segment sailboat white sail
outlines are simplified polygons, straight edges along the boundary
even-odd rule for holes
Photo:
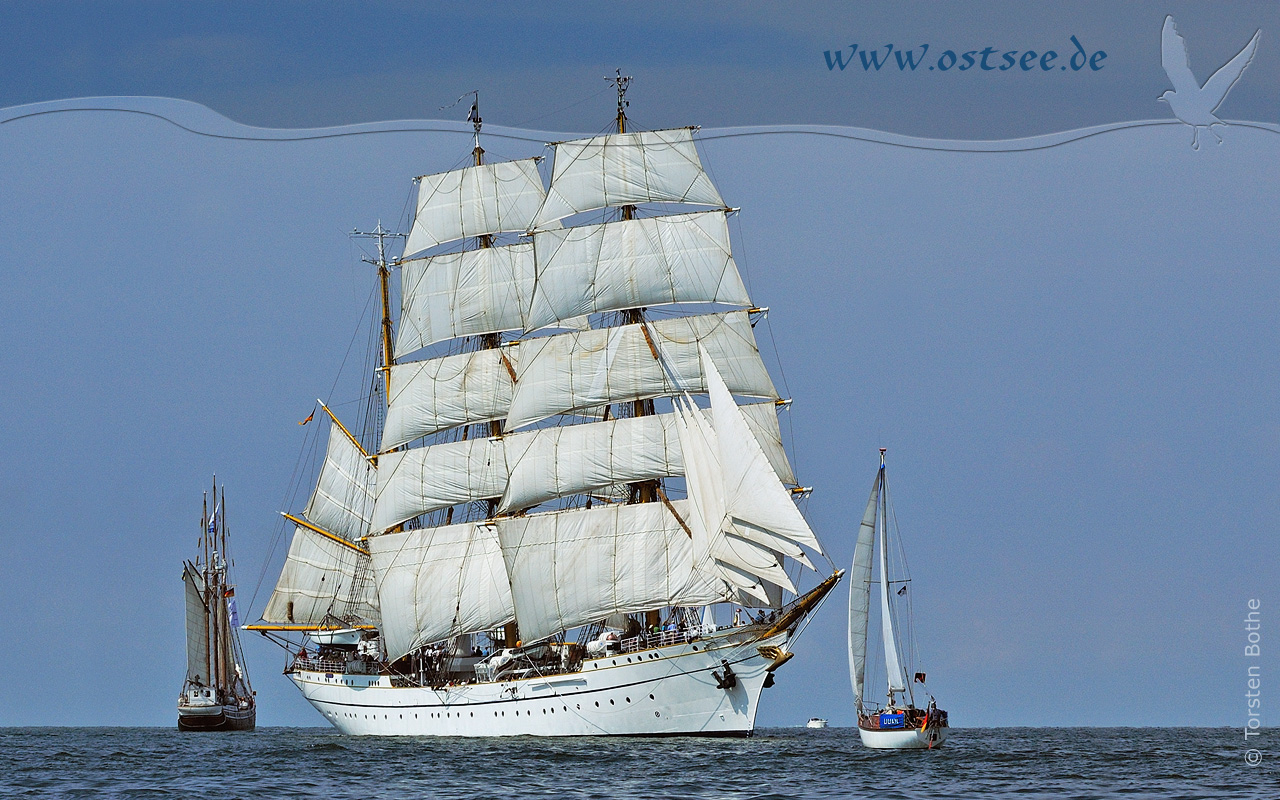
[[[792,499],[796,479],[783,449],[777,419],[780,398],[755,342],[753,306],[733,256],[723,200],[702,166],[690,129],[627,133],[620,100],[618,133],[556,144],[545,190],[533,159],[485,164],[476,106],[474,165],[423,178],[402,261],[386,262],[378,229],[383,355],[373,383],[386,402],[357,441],[334,417],[325,462],[261,625],[265,634],[307,629],[319,652],[297,651],[289,675],[331,723],[346,732],[457,735],[750,732],[761,690],[771,684],[800,623],[835,585],[839,571],[802,594],[796,580],[825,553]],[[709,607],[723,602],[762,610],[751,624],[717,627]],[[388,283],[397,265],[401,276],[398,332]],[[324,631],[339,620],[360,636],[342,644]],[[581,212],[601,209],[607,217],[579,225]],[[661,306],[675,313],[655,317],[647,309]]]
[[[915,707],[912,684],[908,683],[901,652],[893,594],[906,591],[907,583],[892,580],[888,555],[888,542],[890,517],[883,447],[881,461],[860,526],[852,565],[848,611],[848,646],[850,673],[861,741],[868,747],[880,749],[924,749],[942,745],[949,732],[947,713],[938,709],[931,698],[926,709]],[[866,661],[869,626],[872,565],[876,551],[878,556],[879,609],[886,671],[887,701],[883,707],[873,706],[866,697]],[[923,683],[925,674],[917,671],[913,680]]]

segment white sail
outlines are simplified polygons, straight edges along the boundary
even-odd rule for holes
[[[524,641],[535,641],[558,632],[595,622],[615,613],[630,613],[671,605],[697,606],[729,599],[715,577],[696,565],[691,540],[675,516],[663,503],[643,503],[506,518],[496,523],[509,578],[518,626]],[[672,502],[676,512],[685,517],[691,512],[685,500]]]
[[[889,692],[905,692],[907,687],[905,672],[902,666],[898,647],[891,601],[891,591],[887,552],[887,487],[881,482],[881,510],[878,517],[879,535],[879,567],[881,606],[881,623]]]
[[[580,212],[607,207],[650,202],[677,202],[724,207],[724,202],[702,166],[692,138],[693,128],[611,134],[556,144],[551,184],[545,201],[531,227],[544,230],[560,219]]]
[[[372,532],[380,532],[426,512],[460,503],[501,496],[506,486],[508,473],[503,439],[486,437],[386,453],[379,457],[378,483],[371,527]]]
[[[530,226],[544,199],[544,189],[534,159],[492,163],[421,177],[415,217],[406,242],[405,254],[410,255],[442,243],[468,237],[523,230]]]
[[[720,375],[715,360],[702,348],[703,369],[712,406],[713,424],[716,434],[728,512],[735,521],[766,531],[822,554],[821,546],[778,476]],[[743,529],[743,535],[752,538],[747,529]]]
[[[675,318],[533,339],[521,343],[521,364],[506,423],[508,431],[554,415],[624,401],[705,391],[698,346],[705,347],[735,394],[776,399],[778,395],[759,355],[747,311]],[[662,362],[654,358],[655,349]]]
[[[537,233],[534,237],[538,279],[533,290],[527,323],[532,330],[578,315],[683,302],[711,302],[742,306],[751,304],[732,256],[725,211],[712,211],[572,227]]]
[[[880,488],[883,472],[883,467],[877,474],[858,532],[849,578],[850,591],[848,613],[848,644],[850,675],[857,707],[861,708],[864,690],[871,579],[876,520]]]
[[[425,644],[468,633],[498,628],[514,619],[511,592],[495,527],[484,523],[468,523],[383,535],[368,540],[382,614],[381,629],[390,662]]]
[[[434,343],[456,337],[524,329],[535,280],[533,243],[521,243],[502,247],[492,247],[409,260],[402,264],[402,311],[394,351],[398,357]]]
[[[673,412],[587,424],[538,429],[504,437],[509,478],[498,509],[502,513],[533,506],[551,499],[605,488],[612,485],[684,475],[684,462]],[[774,404],[766,401],[741,407],[753,433],[765,448],[774,470],[792,480],[790,467],[782,448]]]
[[[347,543],[337,541],[301,526],[296,526],[284,567],[263,614],[263,619],[268,622],[284,624],[319,625],[329,616],[355,616],[370,622],[378,621],[378,606],[367,556]]]
[[[376,470],[346,434],[331,420],[326,455],[317,480],[317,485],[303,514],[314,525],[352,541],[368,534],[373,505]]]
[[[384,452],[426,435],[461,425],[503,419],[509,411],[513,389],[511,371],[519,366],[521,344],[512,346],[468,352],[434,359],[397,364],[392,367],[390,398],[380,446]]]
[[[209,673],[209,621],[208,610],[204,600],[205,586],[203,577],[190,563],[186,562],[183,575],[185,590],[187,665],[186,680],[197,682],[206,686],[211,685]]]

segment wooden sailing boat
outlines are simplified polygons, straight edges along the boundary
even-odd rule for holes
[[[209,494],[205,496],[201,522],[200,553],[194,561],[184,562],[183,577],[186,601],[187,672],[178,702],[178,729],[185,731],[238,731],[255,729],[256,705],[238,635],[239,624],[234,585],[229,581],[228,570],[225,491],[220,492],[215,480],[213,490],[214,509],[210,513]]]
[[[419,178],[418,202],[401,260],[388,264],[381,225],[374,233],[382,302],[382,362],[375,373],[371,423],[357,437],[330,412],[329,446],[311,500],[296,524],[286,563],[257,630],[282,640],[294,655],[287,674],[328,722],[347,733],[462,736],[650,734],[747,735],[753,730],[760,696],[786,661],[801,624],[843,574],[836,571],[802,594],[791,577],[823,550],[793,501],[799,490],[782,447],[777,418],[782,402],[760,358],[752,326],[765,312],[751,302],[730,251],[726,205],[702,166],[691,129],[628,131],[624,77],[618,74],[617,132],[556,144],[547,187],[533,158],[486,163],[477,102],[470,110],[475,136],[469,167]],[[393,321],[388,283],[393,269],[400,273],[401,314]],[[737,607],[734,625],[716,625],[716,605]],[[306,645],[289,644],[290,633],[306,633]],[[667,214],[669,204],[704,207]]]
[[[848,625],[850,675],[854,692],[860,738],[865,746],[880,749],[921,749],[939,746],[946,740],[949,730],[947,713],[937,708],[931,694],[925,709],[915,705],[913,684],[919,682],[924,693],[925,672],[915,672],[912,682],[908,682],[899,643],[901,639],[893,601],[895,593],[906,593],[907,581],[891,580],[887,545],[890,525],[885,460],[886,448],[880,448],[880,464],[860,528],[851,570]],[[886,704],[882,707],[866,702],[864,696],[868,632],[870,613],[872,560],[878,550],[880,615],[888,689]]]

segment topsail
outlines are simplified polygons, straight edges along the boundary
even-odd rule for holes
[[[421,177],[415,217],[406,242],[405,255],[412,254],[440,244],[468,237],[524,230],[529,227],[542,204],[545,194],[534,158],[472,167]]]

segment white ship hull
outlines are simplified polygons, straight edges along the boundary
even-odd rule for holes
[[[942,727],[922,730],[918,729],[910,730],[901,729],[895,730],[872,730],[859,727],[860,738],[864,746],[875,749],[924,749],[941,746],[947,737],[950,728]]]
[[[290,675],[308,701],[341,733],[358,735],[446,736],[751,735],[761,694],[771,669],[782,662],[759,651],[766,646],[784,647],[789,637],[785,631],[763,640],[750,633],[729,631],[691,642],[585,660],[579,672],[515,680],[437,688],[393,686],[389,676],[296,671]],[[733,688],[720,688],[713,671],[723,672],[722,659],[729,664],[736,679]]]

